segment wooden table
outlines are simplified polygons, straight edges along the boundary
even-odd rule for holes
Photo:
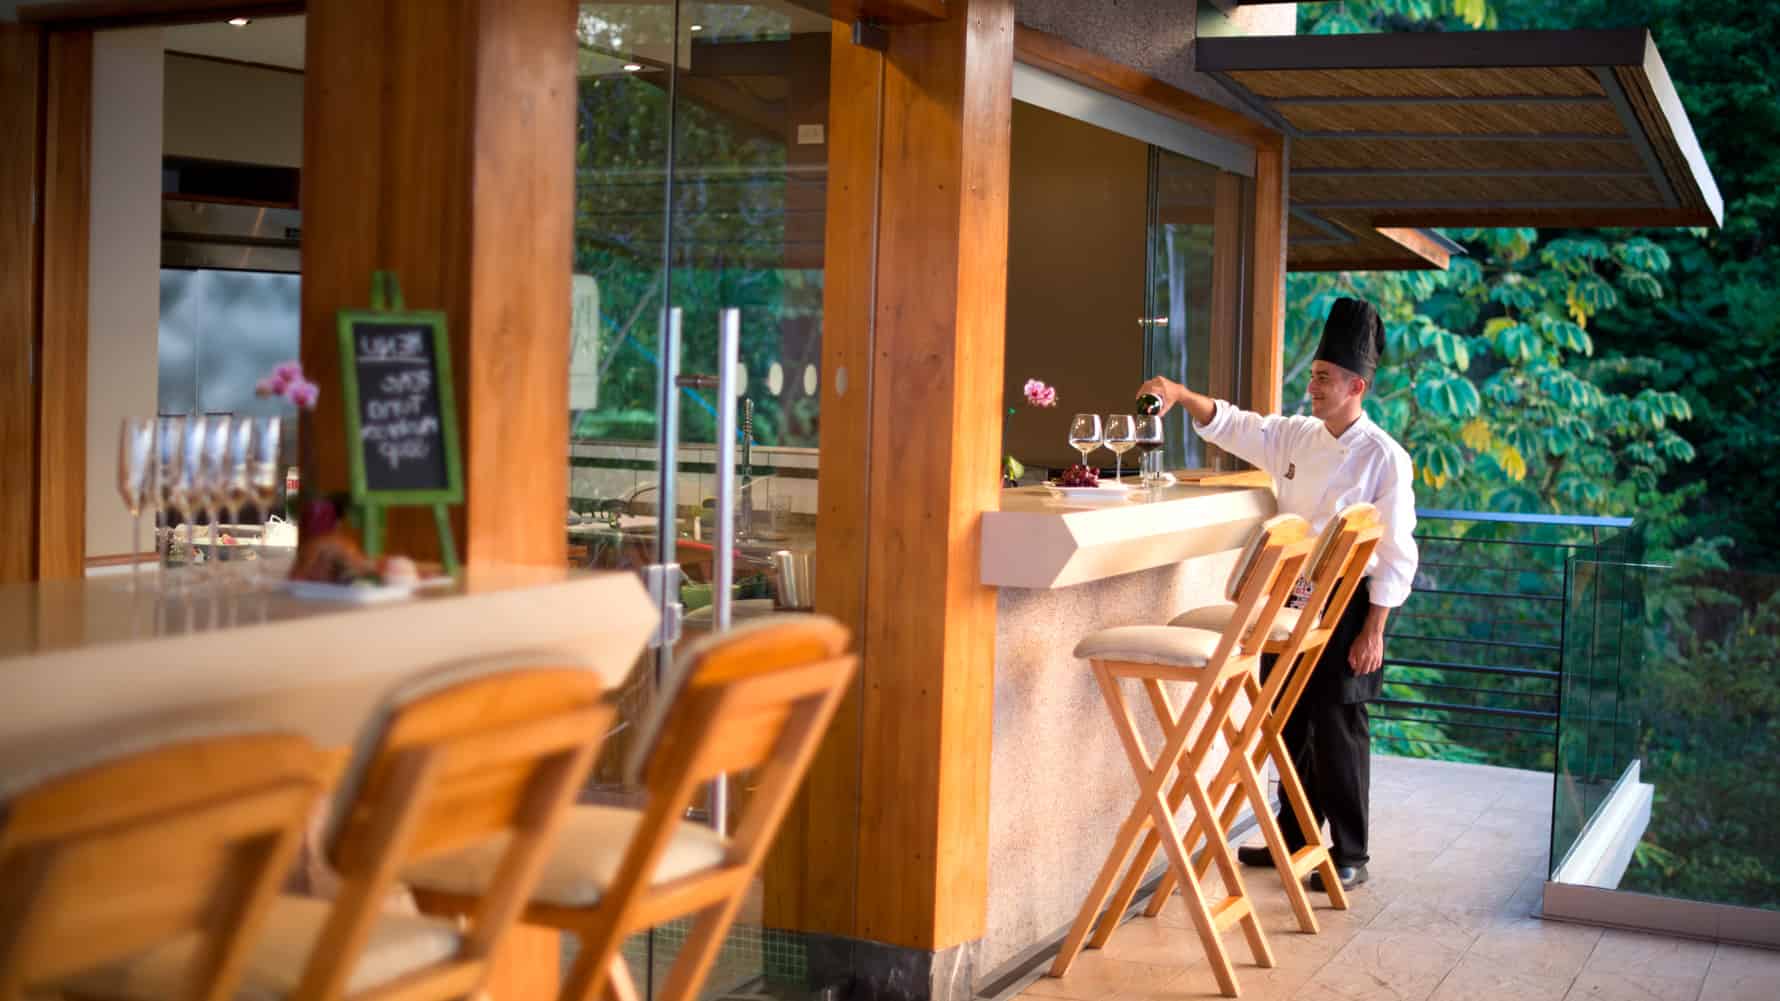
[[[576,659],[599,672],[608,686],[619,686],[642,654],[659,614],[634,575],[501,566],[475,566],[455,585],[395,603],[356,605],[302,601],[280,594],[181,594],[174,590],[191,570],[142,577],[135,588],[128,576],[0,587],[0,776],[0,790],[31,784],[48,763],[93,747],[183,727],[272,727],[301,733],[344,758],[382,695],[407,676],[450,662],[518,652]],[[554,996],[559,948],[557,933],[525,926],[503,949],[489,993],[498,1000]]]

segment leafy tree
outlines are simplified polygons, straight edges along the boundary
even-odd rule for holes
[[[1688,496],[1660,489],[1661,480],[1674,466],[1694,458],[1693,446],[1673,427],[1693,414],[1685,397],[1640,386],[1657,366],[1646,358],[1596,356],[1589,326],[1599,316],[1661,298],[1660,276],[1671,264],[1665,251],[1647,239],[1541,238],[1533,229],[1452,231],[1473,253],[1455,259],[1448,271],[1295,275],[1289,283],[1287,398],[1305,410],[1308,370],[1330,299],[1347,293],[1373,302],[1386,320],[1387,354],[1367,403],[1369,414],[1409,449],[1418,474],[1418,502],[1422,507],[1518,513],[1645,514],[1678,507]]]

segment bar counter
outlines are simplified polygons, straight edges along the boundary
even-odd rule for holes
[[[434,667],[481,657],[523,654],[547,663],[571,659],[597,670],[609,686],[616,686],[632,668],[657,620],[657,612],[634,575],[488,565],[470,567],[457,583],[401,600],[367,606],[297,599],[282,593],[179,594],[181,571],[163,576],[161,592],[148,574],[134,588],[128,576],[0,587],[0,781],[0,786],[17,787],[50,762],[90,748],[183,728],[267,726],[304,734],[325,748],[349,748],[379,699],[402,679]]]
[[[980,958],[979,990],[1001,972],[1058,940],[1073,920],[1138,792],[1132,771],[1087,664],[1072,655],[1076,642],[1094,630],[1122,625],[1163,623],[1182,610],[1223,600],[1222,589],[1239,550],[1254,527],[1275,513],[1274,495],[1268,487],[1176,485],[1117,504],[1072,505],[1053,500],[1043,487],[1006,489],[1000,510],[983,515],[982,582],[999,587],[991,781],[988,921]],[[1128,689],[1153,750],[1161,732],[1135,686]]]

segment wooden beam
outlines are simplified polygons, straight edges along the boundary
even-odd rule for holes
[[[1409,251],[1426,262],[1435,269],[1444,270],[1448,267],[1451,255],[1450,249],[1419,228],[1386,227],[1377,230],[1381,235]]]
[[[980,515],[998,503],[1005,309],[1014,15],[1012,0],[952,0],[949,20],[891,31],[885,63],[879,201],[895,209],[878,217],[874,348],[869,372],[850,371],[851,392],[869,391],[869,517],[865,524],[866,557],[858,937],[910,948],[938,951],[982,937],[987,913],[988,791],[995,635],[995,593],[979,581]]]
[[[0,24],[0,135],[13,137],[0,148],[0,469],[0,526],[9,526],[0,536],[0,585],[29,581],[35,577],[37,506],[37,402],[34,390],[40,317],[41,233],[37,212],[43,149],[44,36],[37,28]]]
[[[848,22],[865,20],[890,24],[912,24],[938,22],[946,19],[949,11],[948,0],[834,0],[829,11],[834,19]]]
[[[1254,204],[1253,253],[1250,272],[1247,384],[1248,408],[1263,413],[1277,413],[1282,407],[1282,394],[1286,259],[1289,196],[1288,157],[1285,149],[1265,149],[1257,151]]]
[[[18,8],[19,21],[62,30],[90,30],[217,21],[233,17],[270,17],[303,14],[307,5],[301,0],[69,0],[65,2],[30,4]]]
[[[42,204],[42,282],[37,394],[37,578],[42,579],[76,579],[84,576],[85,547],[89,218],[94,49],[92,33],[82,31],[48,32]]]
[[[330,139],[305,143],[302,363],[325,390],[310,427],[308,486],[339,491],[348,482],[344,430],[338,391],[336,311],[367,305],[372,270],[395,270],[411,307],[441,309],[448,315],[464,455],[466,501],[456,516],[461,550],[470,561],[560,565],[567,557],[561,518],[566,505],[567,369],[575,85],[574,0],[311,0],[307,30],[305,135]],[[408,510],[391,519],[390,549],[426,557],[435,552],[430,515]]]
[[[1517,67],[1642,66],[1649,32],[1639,29],[1539,31],[1435,32],[1405,36],[1388,33],[1304,36],[1206,37],[1196,41],[1195,67],[1202,72],[1244,72],[1288,70],[1488,69]]]
[[[1278,149],[1283,141],[1282,133],[1264,122],[1178,88],[1098,54],[1073,45],[1049,33],[1021,26],[1015,29],[1016,61],[1060,75],[1083,85],[1123,99],[1213,133],[1256,147]]]

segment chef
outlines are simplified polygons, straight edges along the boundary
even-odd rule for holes
[[[1351,888],[1367,880],[1370,737],[1367,703],[1381,696],[1385,626],[1390,615],[1409,595],[1418,561],[1412,463],[1404,449],[1363,412],[1362,402],[1370,390],[1384,345],[1383,325],[1375,309],[1364,301],[1342,297],[1331,307],[1310,372],[1311,416],[1263,416],[1199,394],[1158,375],[1139,389],[1163,400],[1163,413],[1177,404],[1187,409],[1201,438],[1268,472],[1275,482],[1279,512],[1300,515],[1320,532],[1343,507],[1367,501],[1378,508],[1385,531],[1360,585],[1313,670],[1312,680],[1282,733],[1318,821],[1329,822],[1334,863],[1343,886]],[[1295,851],[1306,843],[1292,810],[1282,806],[1278,820],[1289,848]],[[1246,865],[1272,866],[1271,855],[1263,848],[1242,848],[1238,855]],[[1321,875],[1311,874],[1310,888],[1321,891]]]

